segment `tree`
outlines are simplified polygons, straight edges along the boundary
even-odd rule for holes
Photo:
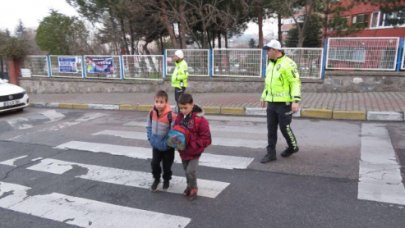
[[[310,20],[309,21],[305,31],[303,32],[307,34],[303,42],[303,47],[320,47],[321,45],[321,30],[322,24],[321,19],[320,17],[316,15],[312,15],[311,17],[306,20]],[[289,47],[297,47],[298,45],[298,36],[299,36],[297,27],[292,29],[288,31],[288,37],[286,41],[286,46]]]
[[[69,17],[59,13],[56,11],[51,10],[50,15],[46,17],[41,21],[37,31],[36,37],[36,41],[41,50],[47,51],[50,54],[57,55],[61,55],[84,54],[88,52],[88,46],[87,42],[88,32],[83,23],[75,17]]]

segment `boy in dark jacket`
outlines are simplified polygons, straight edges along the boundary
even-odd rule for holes
[[[170,106],[168,102],[168,96],[166,92],[161,90],[156,93],[154,100],[155,100],[153,109],[149,113],[147,120],[147,134],[148,140],[153,148],[153,155],[151,163],[153,178],[154,176],[154,181],[151,186],[151,191],[156,191],[159,184],[162,171],[160,163],[162,162],[163,170],[163,190],[167,190],[169,186],[169,182],[172,176],[171,166],[172,166],[174,159],[174,149],[167,146],[167,135],[173,124],[176,117],[175,113],[173,113]]]
[[[186,137],[186,148],[183,150],[179,150],[180,155],[187,180],[187,187],[184,191],[184,195],[190,198],[190,200],[194,200],[197,196],[198,187],[197,186],[196,167],[197,168],[199,159],[205,148],[207,148],[211,143],[211,135],[208,121],[204,118],[202,109],[194,104],[192,96],[190,94],[184,93],[179,97],[179,105],[180,111],[175,121],[175,125],[179,125],[185,128],[187,132]]]

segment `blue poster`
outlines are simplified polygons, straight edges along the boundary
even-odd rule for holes
[[[59,71],[61,73],[76,73],[78,72],[77,65],[77,58],[75,57],[68,57],[64,56],[66,57],[58,57],[58,61]]]
[[[113,57],[100,57],[86,56],[86,65],[87,73],[101,73],[112,74],[113,72]]]

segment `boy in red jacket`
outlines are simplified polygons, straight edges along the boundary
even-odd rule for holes
[[[197,196],[197,182],[196,171],[199,159],[205,148],[207,148],[211,143],[211,135],[208,122],[205,118],[201,108],[194,104],[192,96],[190,94],[184,93],[179,97],[179,104],[180,112],[177,117],[174,125],[179,125],[183,127],[187,130],[186,147],[184,150],[179,150],[180,155],[187,180],[187,187],[184,191],[184,195],[188,197],[190,200],[194,200]]]

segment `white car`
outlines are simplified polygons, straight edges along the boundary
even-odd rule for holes
[[[29,105],[29,98],[25,90],[19,86],[12,84],[8,83],[8,80],[6,80],[0,79],[0,113],[3,112],[14,110],[22,110]]]

